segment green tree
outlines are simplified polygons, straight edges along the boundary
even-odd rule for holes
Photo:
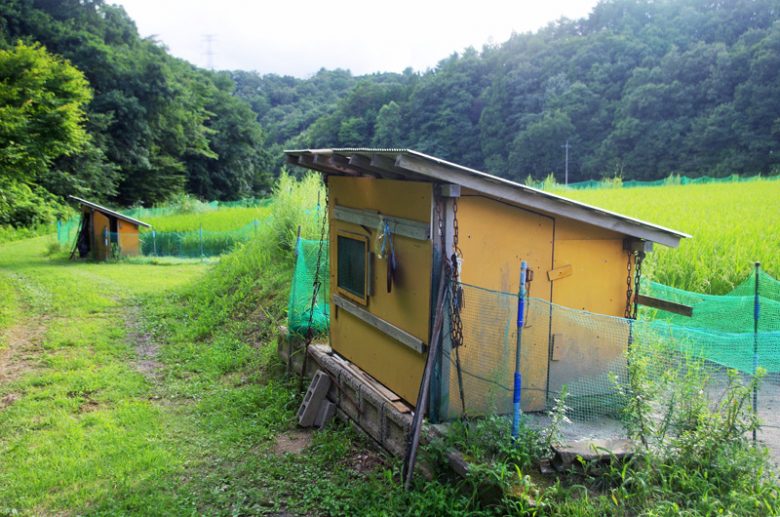
[[[50,54],[41,44],[26,45],[20,42],[11,50],[0,50],[0,152],[0,176],[31,184],[47,173],[57,158],[76,155],[89,143],[89,136],[85,129],[85,107],[92,97],[89,86],[83,74],[66,60]]]

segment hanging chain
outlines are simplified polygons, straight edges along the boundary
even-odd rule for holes
[[[636,320],[638,317],[638,297],[640,292],[640,288],[642,273],[642,267],[643,261],[645,257],[645,252],[640,250],[636,252],[635,259],[635,274],[634,293],[634,297],[632,319]]]
[[[627,256],[627,266],[626,289],[626,303],[624,315],[625,319],[632,319],[633,311],[632,312],[633,304],[633,291],[634,281],[632,273],[632,258],[634,258],[634,254],[632,250],[628,249],[626,250]]]
[[[628,261],[627,259],[626,296],[626,305],[624,315],[625,319],[632,319],[636,320],[638,316],[638,297],[640,290],[642,271],[642,266],[645,256],[645,252],[641,250],[634,251],[629,249],[627,252]]]
[[[458,210],[457,198],[453,198],[453,252],[450,262],[451,288],[450,304],[451,316],[451,340],[453,348],[457,348],[463,345],[463,327],[461,317],[461,310],[464,306],[463,289],[460,283],[459,272],[459,266],[462,261],[462,252],[459,247],[459,227],[457,214]]]

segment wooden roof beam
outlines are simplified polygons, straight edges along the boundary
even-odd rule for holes
[[[326,175],[334,174],[335,172],[327,169],[315,163],[315,155],[301,155],[296,157],[291,157],[295,160],[291,162],[301,167],[311,169],[317,171]]]
[[[395,157],[377,154],[372,154],[370,160],[370,167],[381,171],[387,174],[392,174],[402,179],[423,180],[430,181],[430,178],[417,174],[413,171],[400,170],[396,165],[396,161]]]
[[[401,179],[403,176],[394,172],[371,166],[371,159],[366,156],[354,154],[349,157],[349,164],[354,168],[363,172],[364,174],[380,178],[395,179]]]
[[[336,173],[352,176],[359,176],[360,172],[350,167],[348,159],[342,156],[333,154],[329,155],[318,154],[314,156],[313,164],[332,171]]]

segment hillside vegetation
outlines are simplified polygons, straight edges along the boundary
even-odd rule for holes
[[[780,10],[777,0],[708,1],[704,0],[602,0],[585,19],[558,21],[534,33],[514,34],[507,42],[451,54],[430,70],[353,76],[348,70],[321,70],[307,80],[242,71],[212,73],[170,56],[158,41],[143,38],[122,8],[103,1],[0,0],[0,77],[5,87],[0,103],[4,123],[0,129],[0,225],[33,226],[52,221],[67,193],[120,205],[155,204],[187,192],[208,200],[229,200],[263,194],[284,163],[282,148],[353,146],[409,147],[515,180],[563,173],[563,144],[570,144],[570,181],[618,176],[624,179],[658,179],[673,174],[721,176],[778,172],[780,109]],[[52,80],[30,81],[50,74]]]
[[[227,74],[208,72],[169,55],[160,43],[140,37],[135,25],[122,8],[98,0],[87,2],[72,0],[53,2],[30,0],[1,0],[0,13],[0,81],[3,85],[0,104],[4,124],[0,124],[0,149],[14,153],[0,154],[0,185],[5,192],[12,181],[17,190],[31,189],[38,198],[48,196],[55,199],[74,194],[124,205],[157,203],[185,191],[206,199],[236,199],[266,192],[270,187],[269,161],[263,145],[263,132],[248,104],[233,95],[235,85]],[[64,90],[59,86],[71,75],[79,88]],[[32,82],[44,69],[49,71],[51,79]],[[74,115],[59,124],[64,107]],[[16,197],[14,205],[23,204],[33,196]],[[35,211],[48,204],[33,198]],[[6,211],[0,196],[0,225]],[[9,223],[20,225],[29,223],[17,217]],[[30,48],[35,48],[38,55],[32,58]]]
[[[430,71],[352,77],[343,72],[321,72],[306,80],[234,72],[239,95],[249,101],[267,131],[269,147],[408,147],[512,179],[541,178],[554,171],[561,178],[564,167],[564,143],[570,143],[570,181],[619,175],[626,179],[660,179],[674,173],[717,176],[778,172],[780,123],[780,4],[775,0],[710,1],[706,0],[603,0],[582,20],[562,19],[534,33],[516,34],[503,43],[451,54]]]

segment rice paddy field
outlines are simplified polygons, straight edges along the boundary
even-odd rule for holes
[[[259,223],[267,218],[271,210],[270,206],[257,206],[255,207],[236,207],[207,209],[202,211],[147,217],[141,220],[152,225],[155,231],[162,232],[181,232],[198,230],[202,227],[204,231],[218,232],[223,231],[232,231],[255,223]]]
[[[725,294],[750,275],[755,261],[760,261],[764,270],[776,278],[780,277],[780,180],[767,179],[741,183],[723,183],[696,185],[674,185],[654,187],[577,190],[557,189],[554,193],[690,234],[693,238],[684,240],[677,250],[657,245],[649,257],[644,271],[652,280],[686,290],[714,294]]]
[[[748,182],[672,185],[632,188],[600,188],[576,190],[558,187],[551,189],[558,194],[690,234],[692,238],[683,240],[678,250],[657,246],[645,263],[644,276],[660,283],[691,291],[713,294],[725,294],[750,275],[755,261],[760,261],[764,270],[775,277],[780,277],[780,179],[762,179]],[[154,240],[150,230],[145,230],[142,238],[144,255],[192,257],[220,255],[232,249],[236,243],[250,240],[274,209],[268,204],[256,206],[218,207],[203,203],[194,210],[177,213],[162,208],[158,214],[138,214],[139,218],[153,226]],[[316,220],[316,206],[307,208],[302,218]],[[76,224],[66,238],[72,240]]]

